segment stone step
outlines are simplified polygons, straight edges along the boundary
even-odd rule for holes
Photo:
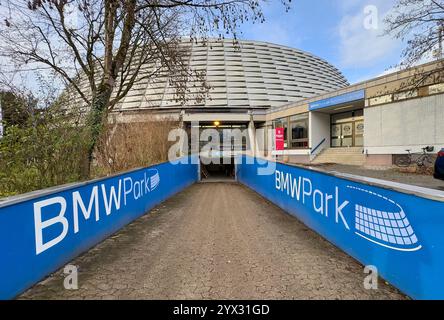
[[[360,153],[360,155],[363,151],[363,148],[330,148],[325,150],[328,150],[328,153]]]
[[[324,162],[333,163],[338,163],[357,162],[355,161],[361,162],[365,162],[365,158],[363,157],[359,158],[353,157],[355,158],[347,157],[321,157],[323,158],[315,159],[315,161],[320,163]]]
[[[365,156],[362,152],[364,148],[358,147],[352,147],[348,148],[332,148],[326,149],[319,154],[312,162],[316,164],[329,163],[336,163],[341,164],[356,165],[360,166],[365,164]]]
[[[364,156],[364,154],[363,154],[359,152],[360,153],[322,153],[318,156]]]

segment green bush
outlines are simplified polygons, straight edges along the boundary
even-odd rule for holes
[[[3,93],[4,110],[8,110],[6,119],[4,136],[0,140],[0,198],[64,184],[108,175],[138,167],[149,165],[167,160],[168,150],[171,144],[168,140],[168,134],[171,128],[176,128],[179,124],[170,118],[160,121],[154,120],[142,123],[118,124],[106,126],[96,147],[94,158],[91,164],[88,158],[88,151],[91,141],[90,130],[81,124],[84,119],[81,112],[72,108],[68,110],[62,106],[67,104],[60,98],[54,100],[50,99],[45,103],[46,107],[37,107],[39,101],[32,98],[25,98],[18,96],[9,96],[7,101]]]
[[[73,117],[54,107],[41,110],[31,117],[25,125],[19,125],[6,126],[5,136],[0,139],[0,197],[3,197],[81,180],[84,166],[87,165],[86,150],[87,137],[83,128],[73,122]]]

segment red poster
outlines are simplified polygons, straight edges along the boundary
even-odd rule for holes
[[[284,128],[275,128],[275,148],[277,151],[284,150]]]

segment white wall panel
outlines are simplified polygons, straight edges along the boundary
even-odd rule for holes
[[[397,153],[403,153],[406,149],[410,149],[414,152],[419,152],[421,148],[428,145],[432,145],[437,148],[444,147],[444,95],[435,95],[422,98],[412,99],[389,104],[381,105],[374,107],[369,107],[364,110],[365,132],[364,143],[370,154]]]

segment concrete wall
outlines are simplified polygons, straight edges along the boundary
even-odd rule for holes
[[[317,153],[321,151],[326,148],[330,147],[330,115],[319,112],[310,112],[309,117],[309,144],[310,148],[315,148],[325,137],[326,141],[315,151]]]
[[[309,164],[310,162],[310,157],[307,155],[289,155],[287,160],[289,161],[286,161],[290,163],[301,164]]]
[[[376,167],[374,168],[381,167],[389,167],[393,165],[393,156],[390,154],[370,154],[366,156],[366,160],[365,165],[366,167],[371,168]]]
[[[364,108],[364,116],[365,126],[364,141],[365,149],[368,154],[404,154],[406,149],[410,149],[414,152],[420,152],[422,147],[429,145],[433,145],[436,149],[444,147],[444,95],[436,95],[426,97],[372,107]]]

